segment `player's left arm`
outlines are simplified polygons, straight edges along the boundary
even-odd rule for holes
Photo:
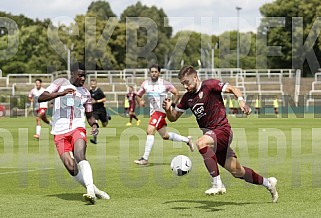
[[[174,87],[171,91],[171,92],[173,95],[172,106],[175,107],[175,105],[176,105],[178,101],[180,96],[179,95],[179,91]]]
[[[243,112],[244,113],[248,115],[251,113],[251,108],[247,105],[246,104],[245,99],[244,101],[243,95],[240,89],[229,84],[227,84],[225,88],[225,90],[222,90],[226,93],[233,93],[237,100],[238,98],[239,105],[241,109]]]

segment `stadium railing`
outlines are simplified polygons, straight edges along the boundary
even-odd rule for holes
[[[316,103],[321,103],[321,72],[316,72],[318,73],[315,73],[314,81],[312,83],[312,88],[309,92],[308,98],[306,104],[307,108],[308,107],[312,104],[311,103],[315,104]]]

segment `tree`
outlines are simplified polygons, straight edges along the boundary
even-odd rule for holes
[[[87,15],[90,14],[95,15],[96,18],[100,20],[107,20],[111,17],[116,17],[116,16],[111,9],[109,3],[105,1],[93,1],[89,6],[87,11]]]
[[[277,0],[263,5],[260,9],[261,14],[265,17],[258,30],[258,36],[263,38],[266,37],[268,46],[282,46],[281,53],[274,51],[274,55],[268,59],[268,67],[277,68],[294,68],[303,70],[303,76],[307,76],[315,73],[320,66],[319,64],[321,59],[321,44],[319,34],[320,33],[319,28],[321,22],[318,18],[321,12],[321,7],[320,2],[316,0],[304,1],[295,0],[291,1],[281,0]],[[306,44],[303,47],[304,40],[308,40]]]

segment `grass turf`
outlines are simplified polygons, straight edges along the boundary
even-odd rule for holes
[[[246,118],[228,117],[234,130],[234,141],[232,146],[242,164],[252,168],[264,176],[274,176],[278,179],[279,203],[273,204],[269,193],[265,188],[248,184],[241,180],[235,179],[221,167],[220,169],[222,178],[228,192],[221,196],[205,196],[204,191],[210,187],[211,180],[203,163],[201,155],[197,152],[191,153],[186,145],[181,143],[164,141],[156,134],[154,146],[150,158],[150,166],[139,167],[132,162],[143,154],[148,118],[143,118],[141,126],[126,127],[129,118],[113,116],[108,128],[101,128],[98,145],[88,144],[87,157],[93,167],[95,185],[108,192],[112,199],[108,201],[98,200],[97,205],[86,205],[82,200],[83,188],[72,180],[63,166],[56,152],[48,126],[44,126],[41,139],[37,141],[32,137],[35,130],[35,118],[0,118],[0,196],[1,200],[0,209],[1,217],[75,217],[79,216],[108,217],[178,217],[182,216],[199,217],[221,216],[242,217],[318,217],[321,192],[320,153],[321,155],[319,119],[308,117],[302,119],[293,117],[289,118],[257,118],[253,116]],[[170,162],[173,157],[183,153],[191,158],[193,164],[192,173],[182,177],[173,176],[170,169]],[[193,117],[182,118],[175,123],[169,123],[169,130],[185,135],[193,135],[194,139],[202,135]]]

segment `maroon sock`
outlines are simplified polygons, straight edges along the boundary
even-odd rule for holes
[[[137,116],[133,114],[132,116],[137,122],[138,118],[136,117]]]
[[[130,124],[132,121],[133,115],[131,113],[130,116]]]
[[[217,163],[217,158],[212,148],[208,147],[205,147],[199,150],[199,151],[202,156],[203,156],[204,162],[208,171],[212,177],[215,177],[219,175],[219,171]]]
[[[251,169],[243,166],[244,170],[245,168],[245,173],[243,177],[243,178],[246,182],[254,184],[261,185],[263,184],[263,177]]]

